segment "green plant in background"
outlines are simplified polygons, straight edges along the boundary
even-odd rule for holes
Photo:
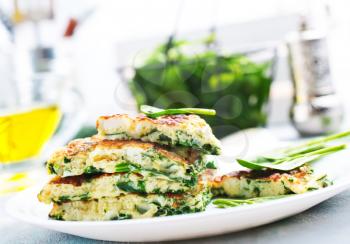
[[[217,110],[217,116],[204,118],[213,127],[215,135],[222,137],[239,129],[265,125],[267,118],[266,107],[272,78],[269,72],[272,62],[271,60],[260,63],[254,62],[244,55],[239,54],[229,55],[220,54],[214,50],[207,48],[199,53],[191,53],[186,50],[193,44],[185,41],[171,40],[155,49],[140,67],[135,67],[135,73],[130,82],[130,87],[138,105],[145,104],[163,108],[179,108],[186,107],[211,108]],[[201,43],[204,47],[208,47],[208,40],[213,43],[216,38],[209,38]]]

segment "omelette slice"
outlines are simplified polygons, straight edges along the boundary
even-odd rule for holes
[[[183,146],[197,149],[204,153],[209,154],[216,155],[220,154],[220,142],[214,135],[209,125],[201,118],[197,115],[174,115],[162,116],[154,119],[146,117],[145,115],[140,115],[133,117],[126,114],[116,114],[118,115],[106,116],[101,116],[97,121],[98,134],[107,139],[127,140],[136,139],[148,142],[152,142],[170,146]]]
[[[86,201],[72,201],[60,203],[54,203],[53,208],[49,214],[49,217],[59,220],[78,221],[90,221],[113,220],[131,219],[138,218],[146,218],[160,216],[164,216],[204,211],[211,198],[211,193],[205,188],[198,192],[189,194],[151,194],[147,195],[129,194],[117,197],[109,197]]]
[[[273,170],[261,171],[241,171],[233,172],[230,174],[216,177],[210,184],[212,188],[212,191],[215,196],[225,196],[237,198],[245,198],[266,197],[290,194],[294,193],[299,194],[314,190],[320,189],[328,186],[331,182],[327,179],[327,175],[324,174],[320,175],[314,174],[313,170],[307,166],[304,166],[300,168],[286,173]]]
[[[155,175],[150,172],[142,172],[145,174],[135,173],[122,173],[89,175],[73,176],[63,178],[59,177],[54,177],[42,190],[37,197],[41,202],[48,203],[52,202],[59,203],[70,201],[85,200],[96,199],[108,197],[116,197],[130,193],[151,194],[182,193],[191,189],[182,182],[172,180],[162,175]]]
[[[127,141],[109,140],[105,140],[98,137],[90,137],[92,138],[77,139],[71,142],[65,147],[55,152],[47,162],[47,166],[49,173],[63,177],[80,175],[85,174],[108,173],[121,173],[136,172],[141,173],[145,171],[151,172],[155,175],[162,175],[170,179],[185,182],[190,185],[195,185],[198,173],[205,169],[206,165],[206,161],[203,156],[194,150],[188,149],[179,149],[178,153],[166,149],[153,143],[149,143],[133,140]]]

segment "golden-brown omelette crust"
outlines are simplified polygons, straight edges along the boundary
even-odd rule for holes
[[[92,136],[94,137],[72,140],[67,146],[62,149],[55,152],[52,158],[62,157],[63,156],[69,159],[79,154],[87,153],[93,150],[97,147],[103,149],[121,149],[124,147],[132,147],[141,148],[145,150],[150,149],[154,149],[160,154],[167,158],[184,164],[191,163],[198,159],[199,155],[197,151],[192,149],[188,151],[188,158],[179,155],[174,152],[168,151],[166,148],[155,143],[145,142],[140,141],[136,140],[111,140],[103,139],[97,136]]]
[[[49,183],[50,184],[70,184],[76,186],[80,186],[86,181],[90,179],[93,179],[102,177],[106,177],[110,175],[117,174],[125,174],[123,173],[100,173],[102,174],[88,175],[79,175],[75,176],[61,177],[57,176],[51,179]]]

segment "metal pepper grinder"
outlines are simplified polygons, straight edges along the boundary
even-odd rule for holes
[[[298,33],[294,37],[290,38],[287,44],[289,52],[289,63],[294,89],[293,103],[290,112],[290,117],[293,124],[297,131],[303,136],[310,136],[319,135],[336,131],[340,127],[343,117],[343,107],[340,100],[335,91],[331,77],[328,52],[327,47],[327,37],[326,33],[308,29],[306,19],[303,19]]]

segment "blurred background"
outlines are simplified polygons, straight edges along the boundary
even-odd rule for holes
[[[76,137],[88,136],[95,133],[95,121],[98,116],[119,113],[137,113],[139,105],[146,104],[163,108],[178,107],[200,107],[217,109],[216,118],[206,118],[219,138],[226,138],[236,132],[250,128],[264,128],[281,140],[291,140],[302,137],[316,136],[337,131],[347,127],[350,99],[349,69],[350,17],[348,13],[350,2],[343,0],[328,1],[314,0],[302,1],[282,0],[248,1],[210,0],[149,0],[145,1],[79,0],[1,0],[0,8],[0,166],[31,161],[44,162],[53,149]]]

